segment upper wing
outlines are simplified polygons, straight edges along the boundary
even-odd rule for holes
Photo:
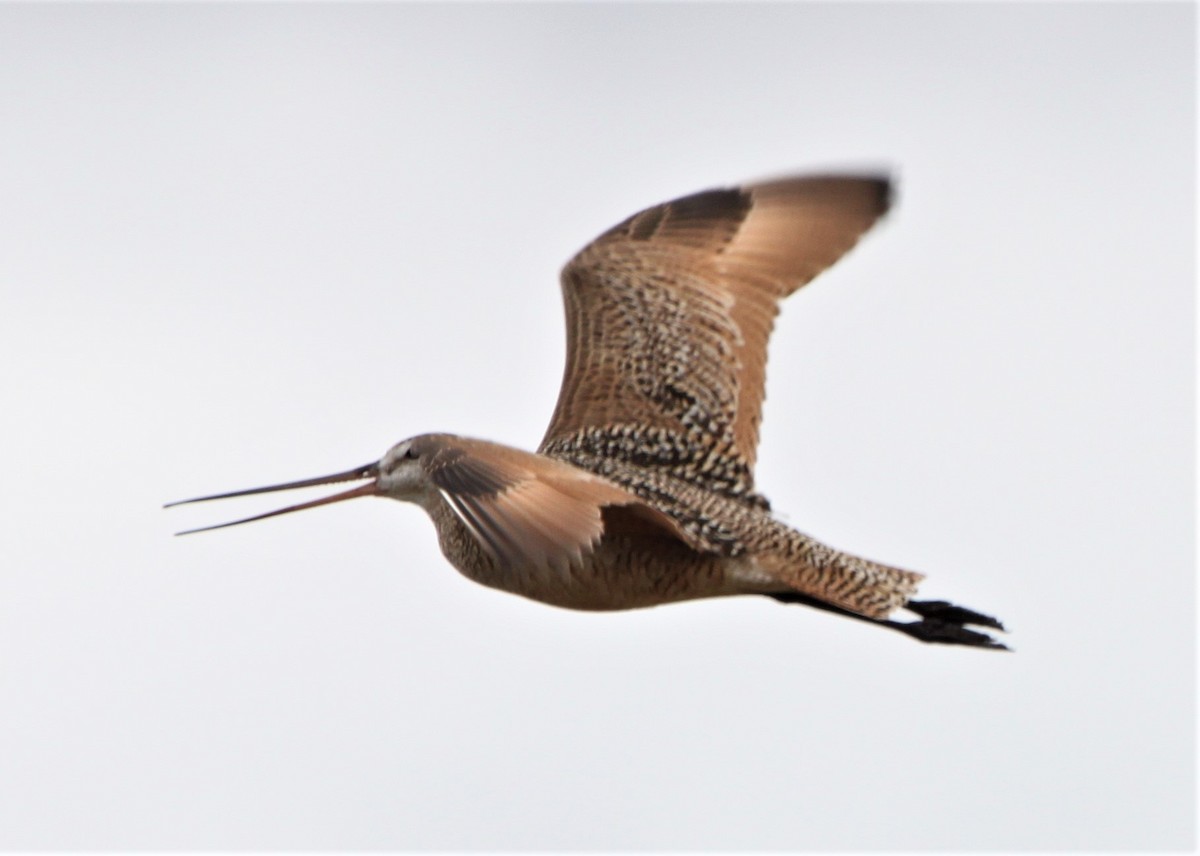
[[[565,463],[498,444],[448,435],[425,435],[417,441],[427,474],[446,502],[485,550],[504,566],[560,569],[581,563],[583,556],[593,550],[606,530],[603,508],[624,505],[638,526],[647,527],[692,546],[703,547],[668,516],[650,507],[632,494],[605,479]]]
[[[646,467],[664,467],[676,475],[734,497],[752,497],[754,465],[764,391],[766,348],[779,302],[841,257],[888,208],[889,182],[881,177],[809,176],[696,194],[647,209],[606,232],[572,259],[561,274],[567,317],[567,360],[562,390],[540,451],[585,465],[588,458],[619,458]]]

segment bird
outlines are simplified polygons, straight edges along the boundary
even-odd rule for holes
[[[781,302],[845,255],[890,208],[894,189],[887,173],[810,173],[700,192],[644,209],[600,235],[568,261],[560,276],[567,326],[567,355],[561,390],[548,429],[536,452],[447,433],[422,434],[393,445],[378,461],[332,475],[173,502],[164,507],[337,483],[361,482],[343,492],[242,519],[177,533],[208,531],[370,495],[418,504],[432,520],[444,556],[461,574],[480,584],[559,607],[592,611],[624,610],[717,596],[752,595],[801,604],[890,629],[927,643],[1007,650],[988,630],[1006,631],[1000,620],[946,601],[914,599],[925,575],[837,550],[775,518],[768,500],[755,490],[754,472],[764,396],[768,342]]]

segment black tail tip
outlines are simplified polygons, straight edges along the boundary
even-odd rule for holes
[[[799,592],[778,592],[767,595],[783,603],[800,603],[855,619],[890,628],[926,643],[956,645],[1006,651],[1012,650],[986,633],[969,629],[966,624],[1006,632],[1004,625],[998,619],[943,601],[909,601],[904,607],[920,617],[919,621],[909,622],[872,618],[846,610]]]
[[[943,601],[909,601],[904,607],[921,617],[921,621],[908,623],[888,621],[889,625],[921,641],[932,643],[955,644],[1001,650],[1012,650],[985,633],[969,629],[964,625],[973,625],[1006,632],[1004,625],[998,619]]]
[[[1006,632],[1004,625],[997,619],[950,603],[946,601],[910,601],[905,604],[905,608],[924,618],[938,620],[961,625],[969,624],[986,627]]]

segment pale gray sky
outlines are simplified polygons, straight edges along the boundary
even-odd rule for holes
[[[1193,5],[274,5],[0,6],[0,432],[6,488],[0,501],[0,848],[327,848],[1140,849],[1193,847],[1194,755],[1193,419],[1195,30]],[[758,482],[790,523],[840,548],[929,573],[924,592],[998,615],[1010,624],[1015,655],[926,647],[898,635],[764,599],[709,601],[606,616],[562,611],[472,585],[442,561],[429,523],[416,508],[374,499],[181,540],[170,532],[276,506],[274,497],[161,512],[166,500],[335,471],[367,461],[408,435],[441,429],[532,448],[540,438],[559,387],[563,336],[556,270],[585,241],[642,206],[708,187],[806,169],[891,167],[900,186],[895,212],[848,259],[787,303],[773,346]]]

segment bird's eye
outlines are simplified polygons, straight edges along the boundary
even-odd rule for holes
[[[410,446],[405,451],[403,457],[406,459],[415,460],[418,456],[417,452]]]

